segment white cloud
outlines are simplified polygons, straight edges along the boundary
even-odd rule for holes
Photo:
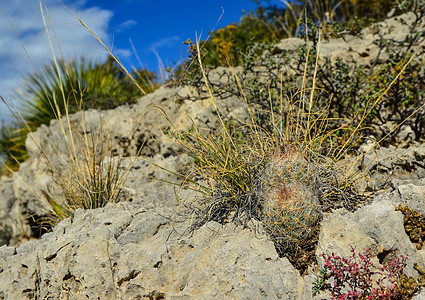
[[[13,106],[13,89],[18,88],[25,74],[35,72],[34,68],[40,68],[52,60],[52,55],[43,22],[38,0],[13,0],[0,4],[0,8],[6,12],[7,16],[0,13],[0,95]],[[69,9],[56,0],[44,0],[43,2],[49,11],[44,11],[46,21],[49,25],[50,36],[54,45],[56,56],[60,58],[60,51],[57,46],[57,42],[49,23],[48,14],[50,15],[51,21],[63,54],[65,58],[78,58],[84,55],[87,59],[101,60],[105,58],[107,54],[105,50],[86,29],[82,26]],[[111,42],[108,33],[109,22],[114,14],[110,11],[97,7],[83,8],[85,1],[75,0],[66,2],[76,11],[76,15],[82,19],[107,45]],[[8,114],[7,108],[2,104],[0,108],[0,119],[5,119]],[[22,43],[30,57],[29,61],[23,49]],[[8,17],[16,29],[16,33],[9,22]]]
[[[171,37],[166,37],[158,39],[157,41],[151,44],[149,48],[153,52],[157,51],[159,48],[166,47],[171,47],[175,46],[176,43],[180,42],[180,40],[179,36],[169,36]]]
[[[115,28],[114,32],[117,33],[121,32],[130,28],[138,24],[137,23],[135,20],[128,20],[126,21],[125,21],[120,24]]]

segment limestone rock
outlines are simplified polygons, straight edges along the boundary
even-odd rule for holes
[[[395,210],[396,204],[384,199],[380,200],[378,199],[369,205],[363,207],[353,213],[348,212],[345,210],[338,210],[326,216],[322,224],[319,242],[316,254],[319,255],[323,253],[336,253],[343,257],[349,257],[351,254],[351,247],[355,248],[357,252],[361,252],[365,249],[370,249],[377,252],[390,251],[394,251],[399,255],[408,256],[408,265],[405,270],[409,276],[414,276],[413,265],[416,262],[423,262],[423,259],[409,239],[404,230],[402,213]],[[317,261],[321,261],[319,257]]]
[[[29,239],[32,234],[30,227],[22,212],[24,204],[16,200],[13,181],[9,179],[0,181],[0,246],[8,244],[18,245],[20,243]]]
[[[367,189],[376,190],[383,189],[392,190],[406,183],[412,183],[418,185],[424,185],[425,170],[424,166],[425,158],[425,148],[421,145],[414,145],[405,149],[397,148],[393,146],[386,148],[374,149],[367,152],[361,156],[361,163],[362,167],[370,176],[362,183],[368,187],[362,187],[362,189]]]
[[[355,36],[348,34],[343,34],[340,38],[325,40],[321,40],[319,58],[329,58],[333,62],[340,58],[344,63],[356,63],[360,65],[371,65],[376,61],[380,63],[384,62],[388,58],[387,54],[380,51],[378,44],[380,38],[394,39],[394,41],[403,41],[407,36],[413,34],[409,31],[409,27],[415,19],[414,13],[409,13],[390,18],[366,28],[362,30],[359,36]],[[283,40],[275,46],[277,49],[291,53],[295,53],[300,46],[306,45],[306,41],[299,38],[289,38]],[[413,46],[413,51],[422,51],[423,47],[419,42]],[[425,24],[418,24],[417,31],[423,31],[425,28]]]
[[[217,120],[211,100],[205,95],[205,100],[193,101],[187,99],[189,95],[193,95],[195,91],[189,87],[175,88],[168,88],[162,87],[151,94],[140,99],[136,104],[129,106],[122,106],[112,110],[101,111],[91,110],[74,114],[69,116],[69,122],[74,130],[72,140],[65,119],[51,121],[50,126],[43,125],[35,132],[30,134],[26,142],[29,158],[26,162],[22,163],[19,170],[13,174],[12,182],[14,193],[13,197],[8,194],[2,205],[6,206],[10,203],[15,202],[17,213],[24,217],[31,216],[35,218],[43,216],[47,213],[46,202],[41,194],[41,190],[48,191],[59,198],[62,192],[57,184],[59,177],[68,172],[74,172],[70,169],[71,157],[75,156],[79,159],[83,159],[85,143],[81,138],[81,134],[86,133],[90,137],[92,132],[97,140],[105,139],[107,146],[111,147],[113,156],[126,157],[122,162],[122,171],[126,173],[126,167],[132,165],[128,175],[127,185],[123,187],[138,193],[138,197],[144,196],[156,189],[157,183],[152,184],[154,178],[161,180],[177,181],[176,177],[165,171],[176,172],[178,167],[183,165],[187,162],[178,145],[170,141],[170,137],[166,136],[164,132],[189,128],[195,122],[207,128],[215,128]],[[241,99],[233,97],[224,101],[217,101],[217,105],[223,113],[235,118],[243,120],[247,115]],[[22,234],[32,235],[25,220],[21,226],[26,227]],[[13,221],[9,216],[5,216],[9,225]],[[19,238],[15,238],[13,245],[19,244]],[[4,243],[9,244],[11,239],[7,239]],[[6,234],[8,226],[2,231]],[[21,236],[13,232],[12,236]],[[156,167],[160,165],[163,169]],[[161,109],[155,106],[160,105]]]
[[[185,235],[179,231],[188,226],[188,222],[176,227],[171,224],[171,219],[165,210],[148,210],[141,204],[121,203],[90,211],[77,211],[73,219],[68,219],[60,223],[53,232],[45,235],[39,240],[33,240],[18,248],[0,247],[0,288],[3,297],[10,299],[34,298],[75,299],[87,298],[116,299],[153,298],[162,296],[166,299],[174,299],[178,297],[188,299],[206,299],[219,298],[252,299],[264,298],[275,299],[296,299],[303,288],[303,280],[287,259],[279,259],[272,242],[265,237],[257,238],[253,231],[230,224],[224,226],[214,222],[207,223],[191,235]]]

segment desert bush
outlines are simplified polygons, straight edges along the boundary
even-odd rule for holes
[[[278,40],[284,37],[284,35],[280,33],[266,22],[265,22],[251,13],[251,14],[244,16],[239,24],[232,24],[217,30],[212,33],[209,40],[201,42],[201,45],[203,53],[203,61],[210,67],[224,66],[231,65],[236,66],[240,64],[240,53],[245,51],[252,46],[254,42],[260,42],[269,44]]]
[[[307,17],[317,22],[324,23],[329,23],[336,22],[343,26],[351,23],[355,18],[362,19],[362,25],[364,26],[372,22],[380,20],[386,17],[397,1],[398,0],[373,0],[369,1],[363,0],[349,0],[345,1],[331,0],[320,1],[316,0],[298,0],[294,1],[284,1],[287,7],[292,11],[292,15],[296,15],[299,16],[307,13]],[[262,3],[266,12],[265,16],[269,19],[273,16],[274,20],[278,19],[285,20],[282,15],[285,10],[279,10],[276,5],[271,5],[271,1],[256,1]]]
[[[202,58],[206,67],[213,68],[220,66],[239,66],[243,58],[244,53],[251,51],[255,44],[264,44],[269,45],[289,37],[301,37],[308,32],[314,35],[313,27],[320,28],[327,38],[339,37],[342,33],[358,34],[362,28],[381,20],[401,1],[395,0],[375,0],[369,1],[361,0],[339,1],[334,0],[320,1],[300,0],[302,1],[282,1],[280,6],[273,4],[269,1],[257,1],[257,10],[243,16],[240,22],[229,25],[210,33],[208,38],[199,42],[202,50]],[[196,72],[196,67],[192,70],[192,60],[196,58],[196,50],[189,46],[189,60],[173,75],[179,79],[187,73]],[[396,13],[400,13],[402,9],[396,9]],[[403,10],[408,9],[405,4]]]

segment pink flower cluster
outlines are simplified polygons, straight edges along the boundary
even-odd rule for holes
[[[393,261],[377,266],[373,265],[371,261],[372,257],[372,253],[370,249],[365,249],[364,253],[359,253],[357,258],[353,246],[351,250],[352,254],[348,259],[337,256],[333,253],[331,255],[321,254],[325,261],[324,266],[326,273],[322,289],[330,291],[333,299],[397,299],[398,293],[395,291],[399,280],[403,274],[407,258],[401,255],[394,257]],[[375,274],[377,274],[375,281],[371,278]],[[331,285],[328,280],[333,282]]]

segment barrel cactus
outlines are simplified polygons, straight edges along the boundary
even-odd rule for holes
[[[277,244],[282,252],[302,253],[309,248],[308,244],[313,244],[317,240],[318,226],[322,216],[319,203],[319,194],[320,192],[318,174],[318,166],[305,151],[303,152],[299,147],[292,145],[287,145],[274,151],[266,161],[264,169],[257,182],[257,192],[261,199],[263,212],[263,221],[276,244]]]

